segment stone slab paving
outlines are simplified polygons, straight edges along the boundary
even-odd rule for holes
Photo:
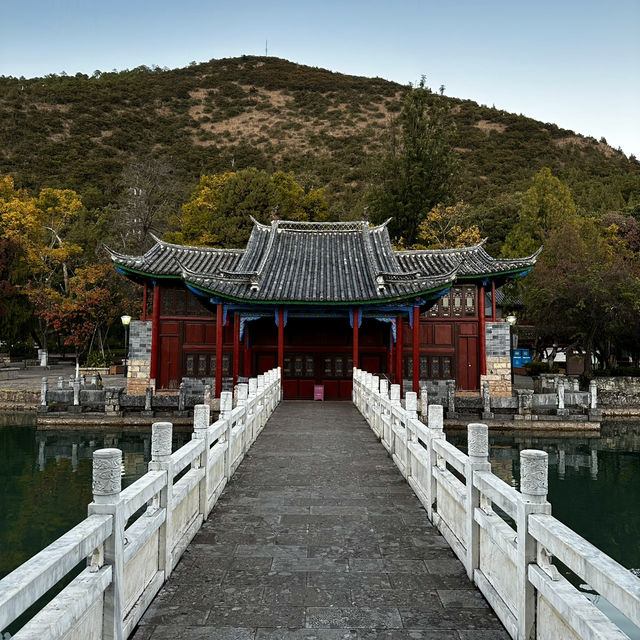
[[[421,505],[357,410],[348,402],[282,402],[243,462],[209,517],[135,631],[134,640],[224,639],[229,640],[508,640],[508,635],[478,590],[468,580],[462,566],[439,533],[431,525]]]

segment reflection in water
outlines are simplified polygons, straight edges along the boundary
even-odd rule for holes
[[[545,450],[549,455],[549,498],[553,515],[583,537],[637,575],[640,567],[640,424],[627,421],[603,422],[600,434],[559,434],[552,436],[547,433],[489,432],[492,471],[506,482],[517,487],[520,473],[519,452],[529,448]],[[596,594],[585,593],[632,638],[640,638],[640,630],[624,620],[608,602]],[[466,434],[460,431],[448,432],[447,439],[460,448],[466,451]],[[565,574],[577,587],[582,582],[569,574]],[[584,591],[588,591],[588,585],[582,585]]]
[[[14,414],[16,423],[23,426],[0,426],[0,575],[0,579],[53,541],[87,516],[87,506],[92,499],[91,487],[92,455],[97,448],[116,447],[123,451],[123,489],[146,472],[150,457],[151,441],[150,426],[148,432],[37,431],[32,416],[30,427],[24,424],[26,414]],[[173,449],[177,449],[190,439],[190,434],[177,432],[174,436]],[[8,424],[14,416],[0,413],[0,425]]]

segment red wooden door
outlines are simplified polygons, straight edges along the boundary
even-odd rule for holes
[[[179,386],[179,361],[178,336],[161,336],[160,341],[160,360],[159,364],[160,370],[159,383],[159,388],[164,389],[177,389]]]
[[[256,375],[260,375],[276,367],[276,356],[272,354],[266,354],[258,354],[257,359],[257,371]]]
[[[366,355],[360,357],[361,363],[361,368],[369,373],[377,374],[382,371],[381,366],[380,360],[380,356],[376,355]]]
[[[477,337],[473,336],[460,336],[458,340],[458,377],[457,384],[458,388],[466,390],[474,390],[479,388],[478,371],[478,350]]]

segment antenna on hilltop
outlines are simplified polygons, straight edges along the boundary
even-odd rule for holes
[[[265,40],[265,57],[268,57],[268,40]]]

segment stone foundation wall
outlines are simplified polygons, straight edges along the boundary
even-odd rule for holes
[[[131,321],[130,327],[128,372],[127,375],[127,394],[132,395],[144,395],[147,387],[151,386],[155,391],[155,381],[152,382],[150,378],[150,369],[152,334],[152,321]]]
[[[512,393],[511,377],[510,342],[509,325],[505,322],[486,322],[485,331],[486,358],[487,364],[487,374],[481,376],[481,389],[485,382],[489,384],[491,397],[511,397]]]
[[[640,408],[640,378],[634,377],[595,377],[597,389],[598,401],[598,407],[604,409],[612,408],[621,409],[636,409]]]

